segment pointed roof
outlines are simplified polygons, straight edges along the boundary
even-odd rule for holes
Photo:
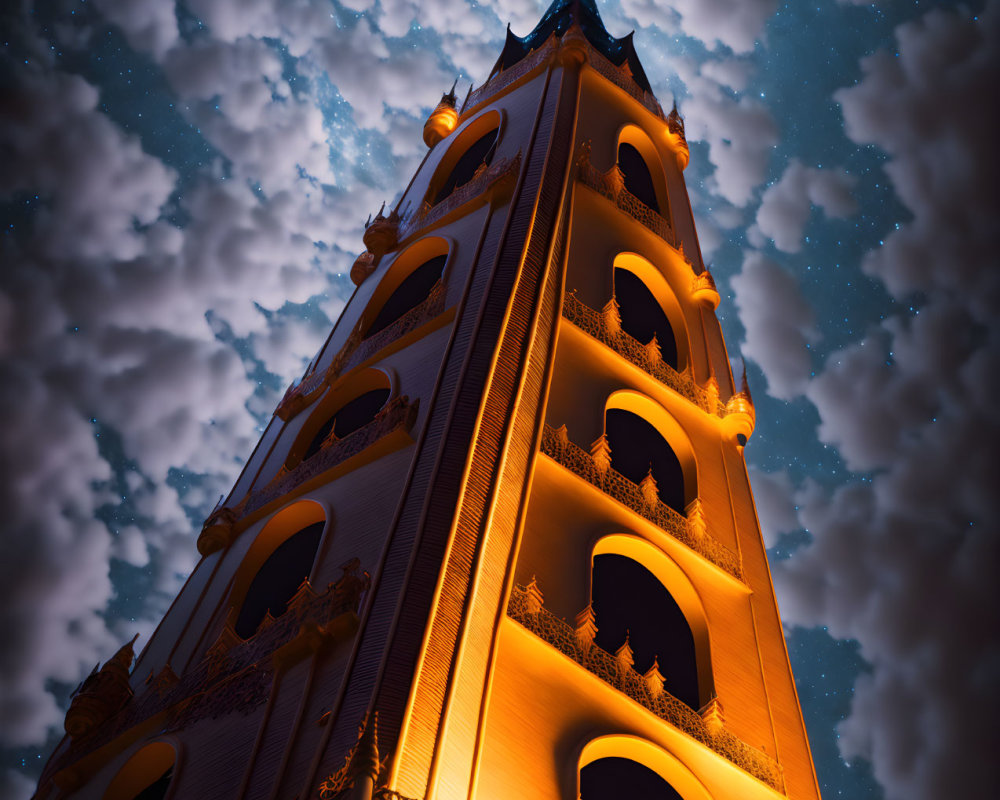
[[[613,37],[606,29],[594,0],[554,0],[532,31],[523,38],[513,34],[508,24],[505,44],[493,72],[508,69],[540,46],[553,34],[560,38],[575,23],[579,25],[588,41],[594,48],[618,67],[627,61],[634,80],[641,89],[651,93],[651,87],[640,63],[633,44],[632,33],[620,38]]]

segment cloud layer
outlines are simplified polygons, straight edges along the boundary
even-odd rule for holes
[[[403,186],[422,156],[419,132],[423,115],[460,71],[482,80],[497,54],[507,19],[520,34],[534,26],[545,2],[506,0],[489,8],[459,1],[191,0],[180,23],[171,2],[96,0],[75,25],[43,26],[32,12],[13,13],[2,99],[0,200],[17,213],[1,244],[5,267],[0,273],[0,490],[6,514],[2,557],[0,741],[8,746],[39,745],[62,721],[51,683],[73,684],[137,628],[148,633],[195,558],[193,526],[228,486],[259,433],[255,413],[269,413],[278,391],[256,381],[262,369],[288,382],[312,355],[343,303],[346,268],[359,248],[362,219]],[[792,158],[765,188],[782,129],[768,105],[751,88],[776,0],[676,0],[673,5],[625,0],[604,14],[612,33],[624,33],[632,20],[659,44],[693,36],[692,56],[672,52],[667,69],[647,67],[662,101],[670,103],[666,72],[672,68],[689,139],[711,166],[690,187],[706,245],[725,246],[729,232],[755,219],[750,242],[770,255],[748,248],[730,285],[746,336],[743,353],[762,367],[772,397],[811,402],[820,420],[817,434],[854,470],[874,473],[870,481],[795,486],[787,474],[751,474],[766,540],[806,526],[814,541],[774,567],[785,620],[858,639],[873,671],[859,680],[851,715],[840,728],[843,753],[869,759],[890,798],[933,798],[997,783],[988,751],[1000,652],[982,632],[998,627],[991,572],[998,562],[995,506],[998,377],[997,162],[998,121],[993,95],[1000,47],[998,2],[989,2],[977,22],[965,11],[932,11],[897,29],[897,50],[864,59],[862,80],[836,94],[851,141],[887,152],[886,176],[910,214],[861,265],[910,313],[892,313],[849,345],[818,358],[823,321],[783,258],[805,248],[805,226],[854,213],[854,193],[866,189],[840,169],[808,167]],[[195,164],[155,149],[148,126],[105,113],[116,86],[72,71],[49,47],[77,57],[98,47],[110,24],[135,51],[120,57],[154,70],[179,117],[208,154]],[[129,587],[112,581],[112,566],[148,570],[152,588],[127,626],[106,612]],[[26,797],[29,785],[13,771],[0,780],[0,792]]]
[[[869,758],[888,799],[988,795],[998,776],[990,742],[999,699],[995,684],[1000,652],[994,633],[1000,625],[994,578],[1000,555],[994,500],[1000,477],[995,455],[1000,429],[991,401],[1000,389],[1000,333],[996,325],[1000,282],[995,266],[998,162],[993,143],[1000,139],[997,108],[981,99],[991,95],[1000,63],[1000,5],[991,1],[975,21],[964,12],[933,11],[896,29],[898,56],[881,52],[863,61],[864,79],[838,94],[850,136],[859,144],[874,144],[891,156],[885,170],[895,192],[913,216],[864,259],[864,267],[902,301],[921,291],[915,312],[889,317],[862,340],[828,356],[824,368],[803,390],[820,414],[820,438],[837,447],[850,469],[875,472],[873,479],[828,490],[809,482],[795,496],[801,525],[812,533],[813,542],[773,568],[786,622],[827,625],[834,636],[858,639],[873,671],[858,680],[850,714],[840,728],[842,753]]]

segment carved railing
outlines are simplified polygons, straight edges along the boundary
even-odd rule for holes
[[[559,48],[559,41],[552,35],[538,49],[507,69],[495,75],[481,86],[470,92],[462,106],[460,113],[464,113],[467,108],[473,108],[507,87],[529,73],[552,57]],[[588,62],[596,72],[626,92],[659,118],[664,119],[664,114],[661,106],[652,93],[641,88],[634,79],[625,61],[621,67],[617,66],[597,50],[587,43]]]
[[[377,413],[373,420],[341,439],[334,438],[332,434],[324,442],[319,451],[290,470],[283,466],[279,472],[267,485],[248,495],[233,510],[237,519],[254,512],[286,494],[299,485],[325,472],[361,452],[380,439],[397,429],[411,427],[416,417],[419,400],[411,404],[406,396],[400,396],[393,399]]]
[[[503,182],[516,180],[521,166],[521,154],[519,151],[515,156],[496,160],[489,166],[481,167],[467,183],[456,189],[445,199],[433,206],[425,200],[415,212],[406,216],[399,228],[399,241],[403,241],[415,232],[436,222],[494,186]]]
[[[663,503],[649,486],[636,484],[610,466],[610,448],[604,436],[595,443],[595,449],[600,446],[601,459],[596,458],[568,439],[565,425],[556,430],[547,424],[543,430],[541,451],[564,467],[654,524],[725,571],[742,580],[742,570],[737,556],[708,533],[698,501],[692,502],[696,512],[686,517]]]
[[[536,586],[526,587],[514,585],[507,610],[508,616],[588,671],[664,720],[779,792],[783,791],[781,774],[777,763],[765,753],[747,744],[719,724],[710,725],[695,711],[663,689],[662,677],[656,674],[655,668],[644,676],[631,667],[631,659],[621,659],[594,644],[593,639],[596,628],[588,608],[581,616],[590,619],[576,629],[543,607],[541,595]]]
[[[595,49],[589,48],[589,62],[595,71],[630,95],[657,117],[664,119],[665,115],[660,104],[652,93],[643,89],[636,83],[628,66],[627,59],[620,67],[616,65]]]
[[[617,309],[614,305],[602,312],[592,309],[577,298],[574,292],[567,292],[564,298],[562,316],[589,335],[607,346],[624,358],[676,392],[707,412],[721,416],[725,415],[725,406],[714,396],[700,387],[686,373],[679,373],[663,360],[658,347],[643,344],[622,329],[618,318],[617,324],[613,317],[609,324],[609,316],[617,315]]]
[[[365,361],[392,343],[436,317],[443,311],[447,292],[440,278],[432,287],[426,298],[389,325],[371,336],[361,339],[362,331],[368,327],[368,320],[362,317],[355,329],[333,361],[328,371],[329,377],[334,377]]]
[[[482,102],[529,73],[546,61],[555,53],[558,47],[555,37],[551,35],[542,46],[512,66],[495,75],[469,94],[462,106],[460,113],[464,113],[467,108],[473,108]]]
[[[635,219],[673,247],[677,246],[672,229],[669,223],[662,215],[643,203],[624,187],[623,176],[616,163],[607,172],[601,173],[590,163],[588,150],[585,148],[578,162],[578,177],[583,184],[596,191],[616,205],[619,210]]]
[[[306,580],[289,601],[285,613],[276,618],[267,615],[254,635],[245,641],[239,638],[228,623],[199,663],[178,678],[168,665],[156,676],[151,675],[146,685],[121,712],[92,733],[77,740],[45,772],[53,774],[108,743],[135,726],[163,712],[170,712],[161,727],[168,728],[236,712],[247,715],[268,698],[278,653],[301,636],[304,626],[313,626],[321,636],[332,637],[354,628],[350,625],[340,626],[345,614],[356,614],[371,582],[367,572],[358,573],[361,563],[353,559],[343,566],[344,576],[318,594]]]

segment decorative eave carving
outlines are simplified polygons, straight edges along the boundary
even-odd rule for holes
[[[685,133],[684,121],[679,113],[675,101],[673,107],[666,119],[667,127],[667,136],[677,161],[678,167],[683,171],[687,166],[690,160],[690,155]]]
[[[752,434],[755,426],[755,411],[747,380],[746,371],[744,366],[741,384],[741,390],[732,396],[727,402],[725,408],[726,415],[723,421],[725,431],[730,438],[737,442],[738,446],[743,446]]]
[[[197,549],[202,556],[206,556],[214,552],[227,548],[233,539],[234,526],[237,518],[233,510],[224,505],[215,509],[205,521],[197,540]]]
[[[369,219],[365,226],[365,231],[363,235],[363,241],[368,252],[371,253],[376,264],[381,257],[395,248],[399,240],[398,234],[400,222],[400,218],[395,209],[391,211],[388,217],[384,216],[385,203],[373,220]]]
[[[428,148],[433,148],[437,143],[445,138],[457,128],[458,114],[456,110],[456,102],[455,87],[457,83],[457,79],[449,92],[442,95],[441,99],[426,121],[423,130],[423,140]]]
[[[712,311],[719,306],[720,296],[713,277],[707,268],[693,277],[691,285],[691,294],[692,300],[705,306]]]
[[[375,271],[376,265],[376,260],[374,255],[370,250],[366,250],[359,255],[352,266],[350,273],[350,277],[353,283],[358,287],[369,276]]]
[[[780,769],[776,761],[767,754],[751,746],[730,732],[725,726],[721,703],[715,698],[699,714],[667,691],[656,661],[643,675],[634,670],[633,654],[627,638],[615,654],[611,654],[579,634],[579,622],[576,629],[544,607],[531,611],[526,587],[514,585],[507,608],[507,616],[586,670],[659,717],[778,792],[785,791]],[[586,608],[576,619],[588,616]]]
[[[134,644],[138,637],[137,633],[131,641],[122,646],[99,670],[95,669],[78,688],[72,699],[64,721],[64,728],[75,744],[77,740],[89,734],[117,714],[131,701],[133,694],[129,681],[130,668],[134,657]]]

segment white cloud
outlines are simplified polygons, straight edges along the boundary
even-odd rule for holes
[[[673,0],[668,4],[651,0],[622,0],[622,11],[637,22],[640,27],[654,25],[671,34],[679,29],[687,35],[700,40],[711,48],[719,44],[729,47],[736,53],[747,53],[752,51],[762,32],[764,24],[777,8],[777,0]]]
[[[179,34],[175,10],[175,2],[171,0],[154,3],[140,3],[133,0],[95,0],[95,4],[104,16],[122,29],[130,45],[137,50],[150,53],[154,58],[160,58],[177,42]]]
[[[821,208],[828,217],[844,218],[856,212],[856,204],[852,192],[856,179],[841,170],[806,167],[796,159],[788,165],[779,181],[766,189],[763,193],[756,217],[757,228],[765,236],[773,240],[776,248],[792,254],[801,250],[804,231],[813,207]]]
[[[751,466],[749,471],[758,518],[765,546],[769,548],[776,544],[782,534],[792,532],[800,528],[796,511],[794,496],[795,491],[789,475],[786,471],[767,472]]]
[[[748,251],[744,257],[742,271],[731,279],[735,303],[746,332],[745,343],[741,349],[744,356],[755,361],[765,373],[768,394],[781,399],[791,399],[804,391],[811,369],[811,357],[807,346],[819,339],[812,308],[802,295],[796,278],[758,252]]]
[[[869,759],[888,799],[927,800],[950,795],[989,796],[997,778],[991,743],[999,696],[995,684],[1000,648],[992,632],[1000,628],[994,573],[1000,557],[995,498],[1000,479],[995,450],[1000,434],[994,407],[1000,388],[1000,332],[996,323],[1000,281],[995,265],[998,167],[993,145],[1000,137],[1000,114],[982,99],[993,95],[1000,62],[1000,5],[993,0],[974,21],[967,9],[931,12],[896,29],[898,56],[883,52],[863,60],[864,78],[855,86],[838,92],[850,136],[860,144],[874,144],[890,155],[886,170],[893,190],[913,216],[865,258],[864,268],[901,299],[918,290],[924,298],[914,316],[888,318],[863,340],[832,354],[806,392],[821,416],[820,437],[838,448],[850,469],[875,471],[872,480],[829,490],[811,484],[797,495],[800,523],[813,534],[813,542],[773,568],[786,622],[827,625],[834,636],[858,639],[873,670],[858,680],[850,714],[840,727],[842,755]]]

